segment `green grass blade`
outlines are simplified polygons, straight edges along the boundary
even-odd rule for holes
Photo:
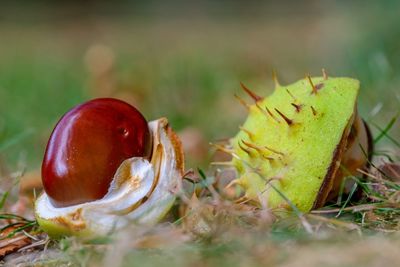
[[[377,137],[373,140],[374,144],[378,143],[383,137],[387,135],[387,134],[393,126],[397,120],[398,116],[397,114],[396,116],[391,119],[387,126],[383,129],[381,131]],[[372,123],[375,127],[376,127],[374,123]]]
[[[2,152],[12,146],[18,143],[29,136],[34,132],[33,129],[30,129],[17,135],[10,139],[9,139],[1,144],[0,145],[0,152]]]
[[[6,191],[2,196],[0,202],[0,210],[3,209],[4,206],[7,199],[9,195],[9,191]]]
[[[345,202],[338,213],[335,217],[339,217],[342,213],[344,209],[345,209],[347,205],[350,201],[350,200],[356,191],[358,187],[358,185],[359,184],[355,183],[352,188]]]

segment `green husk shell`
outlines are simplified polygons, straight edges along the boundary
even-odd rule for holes
[[[254,97],[255,103],[248,106],[249,115],[238,134],[230,141],[233,148],[233,163],[239,174],[237,182],[244,190],[247,198],[254,199],[272,208],[290,208],[290,204],[294,205],[303,212],[320,207],[324,204],[333,184],[333,180],[337,171],[346,148],[347,139],[356,116],[356,102],[359,89],[359,83],[356,79],[346,78],[309,77],[287,86],[277,85],[274,91],[270,96],[263,98]],[[291,203],[284,199],[283,194]]]

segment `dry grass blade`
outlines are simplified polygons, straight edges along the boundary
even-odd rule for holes
[[[327,209],[315,210],[311,211],[312,214],[325,214],[336,213],[340,211],[340,210],[345,211],[350,211],[355,212],[373,210],[380,207],[374,204],[361,204],[363,205],[359,205],[347,207],[342,209],[340,208],[331,209]]]
[[[361,235],[361,227],[356,224],[351,222],[347,222],[342,220],[337,219],[329,218],[322,216],[312,214],[308,214],[307,216],[310,220],[311,219],[322,222],[327,223],[343,228],[350,230],[357,230]]]
[[[39,240],[37,240],[29,245],[26,246],[19,249],[18,252],[19,252],[33,248],[34,248],[47,245],[50,241],[49,237],[46,234],[45,237],[43,239]],[[33,238],[38,239],[35,237],[29,237],[34,240]]]

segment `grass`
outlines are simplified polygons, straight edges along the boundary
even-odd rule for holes
[[[29,259],[32,263],[57,266],[71,264],[75,266],[152,266],[167,262],[171,266],[305,266],[319,266],[323,264],[327,266],[367,266],[396,265],[399,259],[395,249],[400,243],[398,232],[400,225],[399,184],[382,171],[382,167],[374,164],[366,180],[359,177],[347,177],[357,182],[348,196],[340,195],[337,202],[310,213],[286,212],[282,216],[269,210],[231,201],[218,188],[218,176],[211,176],[199,168],[197,174],[190,172],[185,180],[197,187],[188,186],[177,202],[177,207],[186,206],[186,215],[176,215],[165,222],[153,227],[138,227],[133,225],[107,236],[101,236],[84,242],[72,237],[40,244],[33,252],[21,254],[17,257],[6,260],[11,264],[25,262]],[[12,214],[1,214],[0,219],[17,220],[18,227],[24,221],[24,228],[35,226],[35,222]],[[351,198],[357,187],[361,188],[363,193],[361,198]],[[189,198],[194,190],[198,192],[199,198]],[[24,229],[20,227],[13,231],[8,237]],[[8,223],[1,231],[13,225]],[[400,160],[394,156],[396,163]],[[204,227],[198,228],[200,222]],[[28,256],[36,253],[33,258]]]
[[[163,224],[151,229],[139,229],[132,227],[105,239],[100,239],[84,244],[74,238],[64,239],[53,245],[63,251],[57,264],[70,262],[79,266],[97,266],[101,264],[107,265],[111,263],[123,266],[151,266],[167,262],[172,266],[191,266],[198,264],[204,266],[272,266],[319,266],[323,264],[330,266],[375,266],[382,264],[395,264],[398,260],[395,251],[400,241],[396,232],[398,228],[398,219],[399,208],[385,208],[378,204],[362,207],[353,206],[349,209],[342,209],[339,219],[328,215],[317,215],[307,214],[306,218],[312,228],[312,234],[305,230],[297,216],[293,215],[272,223],[268,220],[262,220],[256,214],[252,213],[251,218],[257,217],[256,224],[247,223],[243,217],[238,220],[239,224],[235,226],[230,219],[228,224],[224,222],[229,214],[224,213],[224,221],[216,215],[208,222],[217,226],[210,235],[199,235],[192,231],[189,225],[177,227],[168,224]],[[185,230],[195,235],[188,238],[186,233],[179,231],[179,227],[185,227]],[[223,210],[217,208],[217,213],[228,210],[229,206],[223,206]],[[324,211],[336,214],[339,210],[329,209]],[[202,208],[209,204],[204,198]]]
[[[187,23],[181,23],[184,18],[161,18],[153,16],[90,17],[76,25],[76,20],[61,19],[53,22],[44,15],[41,21],[23,21],[5,20],[0,27],[0,32],[4,40],[0,45],[0,139],[9,141],[22,133],[29,132],[29,137],[15,146],[7,148],[2,154],[12,166],[25,158],[29,168],[34,169],[39,166],[48,135],[59,117],[71,107],[87,99],[105,95],[123,98],[134,102],[149,120],[166,115],[176,130],[194,127],[203,134],[205,140],[214,140],[232,136],[246,114],[236,106],[233,95],[240,90],[239,81],[243,82],[260,95],[266,95],[272,90],[271,71],[276,68],[282,84],[291,83],[308,73],[321,76],[321,67],[326,68],[330,76],[351,76],[360,79],[362,86],[359,109],[363,118],[369,118],[371,110],[377,105],[385,105],[372,119],[379,127],[395,116],[400,98],[396,89],[400,82],[397,74],[400,69],[397,59],[396,45],[400,39],[398,31],[398,17],[391,4],[368,4],[363,8],[346,4],[320,7],[311,6],[302,15],[286,16],[281,17],[276,15],[249,17],[245,14],[206,17],[199,15],[195,16]],[[114,59],[108,78],[102,81],[112,85],[108,91],[99,85],[100,80],[90,70],[88,55],[98,45],[106,46]],[[204,156],[200,161],[189,157],[189,165],[206,167],[209,157]],[[398,127],[393,127],[392,133],[396,139],[400,134]],[[284,13],[285,8],[279,6],[279,11]],[[273,11],[267,8],[265,15]]]

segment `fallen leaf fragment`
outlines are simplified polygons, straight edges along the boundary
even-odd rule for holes
[[[22,233],[19,233],[14,235],[10,237],[7,237],[8,235],[19,227],[21,227],[19,225],[15,225],[4,230],[0,235],[1,240],[0,241],[0,259],[2,259],[7,255],[12,253],[32,243],[32,240],[26,235]]]

